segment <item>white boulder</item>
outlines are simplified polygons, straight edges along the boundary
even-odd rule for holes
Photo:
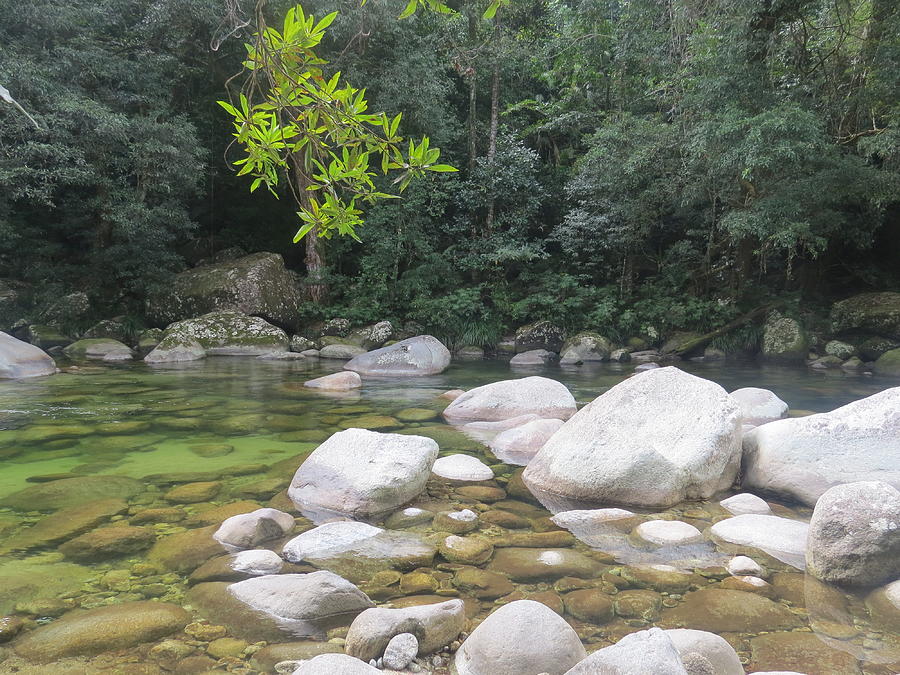
[[[672,629],[664,631],[682,657],[690,653],[698,653],[707,659],[712,665],[716,675],[744,675],[744,669],[737,653],[725,639],[720,636],[710,632],[690,629]]]
[[[328,374],[327,375],[304,382],[304,386],[310,388],[315,388],[332,391],[346,391],[362,387],[362,380],[358,373],[350,371]]]
[[[251,548],[262,542],[282,537],[291,531],[295,524],[294,516],[272,508],[262,508],[249,513],[235,515],[224,520],[218,529],[213,535],[214,539],[230,549],[246,549]]]
[[[56,364],[49,355],[39,348],[15,338],[4,332],[0,332],[0,379],[18,379],[50,375],[56,373]]]
[[[494,478],[494,473],[489,467],[477,458],[470,455],[460,453],[442,457],[436,460],[432,467],[432,472],[436,475],[449,480],[470,482],[490,480]]]
[[[703,535],[696,527],[682,521],[656,520],[651,520],[642,523],[635,528],[634,533],[637,538],[656,547],[689,545],[703,541]]]
[[[576,402],[569,390],[561,383],[551,379],[538,376],[532,376],[520,379],[499,381],[471,389],[457,398],[445,409],[443,414],[447,420],[453,423],[459,423],[479,420],[494,422],[530,414],[545,418],[569,419],[576,411]]]
[[[744,486],[780,494],[812,506],[828,488],[845,483],[880,480],[900,489],[900,401],[900,387],[895,387],[854,402],[830,412],[772,422],[753,430],[744,436]]]
[[[602,673],[614,673],[618,675],[646,675],[650,673],[658,673],[668,675],[688,675],[678,651],[672,641],[662,629],[656,627],[627,635],[611,646],[597,650],[570,670],[566,671],[564,675],[596,675]]]
[[[740,493],[720,501],[719,504],[728,511],[734,515],[751,514],[770,514],[771,510],[767,502],[758,496],[748,493]]]
[[[382,671],[365,662],[345,654],[332,653],[330,654],[321,654],[303,662],[293,671],[290,675],[381,675]]]
[[[522,675],[526,673],[546,673],[550,675],[562,675],[586,656],[586,652],[576,632],[557,614],[544,604],[530,600],[518,600],[502,606],[491,614],[473,631],[456,652],[454,666],[458,675]]]
[[[423,335],[403,340],[391,345],[355,356],[343,368],[365,375],[380,376],[410,376],[431,375],[443,372],[450,365],[451,355],[448,349],[435,337],[428,335]]]
[[[741,409],[744,423],[756,426],[787,417],[789,406],[770,390],[752,387],[736,389],[730,394],[738,403]]]
[[[314,450],[298,469],[288,490],[288,495],[299,509],[320,509],[358,517],[372,516],[393,510],[411,500],[423,491],[438,454],[438,444],[433,440],[422,436],[380,433],[361,429],[348,429],[334,434]]]
[[[900,578],[900,491],[885,483],[877,481],[865,481],[831,487],[817,501],[810,523],[806,557],[806,571],[819,579],[831,583],[865,586],[876,586]]]
[[[559,430],[564,424],[561,419],[537,419],[501,432],[489,444],[492,451],[501,461],[511,464],[526,465],[543,446],[555,432]]]
[[[246,574],[255,576],[259,576],[273,574],[278,574],[282,570],[284,563],[283,559],[273,551],[264,549],[249,550],[241,551],[233,555],[229,563],[232,570]]]
[[[689,499],[702,499],[731,486],[740,465],[740,412],[736,402],[719,385],[671,367],[649,371],[618,384],[582,409],[554,434],[528,465],[523,476],[527,485],[537,492],[570,499],[647,507],[664,507]]]
[[[726,564],[727,571],[733,576],[750,576],[761,577],[765,576],[765,571],[758,563],[751,558],[746,556],[736,556]]]

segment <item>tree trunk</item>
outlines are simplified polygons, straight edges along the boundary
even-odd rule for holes
[[[487,158],[491,173],[491,179],[493,179],[494,167],[494,163],[498,130],[499,114],[500,69],[498,60],[495,58],[492,76],[491,101],[491,112],[490,121],[489,144]],[[486,220],[486,231],[489,235],[492,229],[495,213],[495,198],[492,187],[492,193],[489,204]]]
[[[306,291],[311,301],[316,304],[322,304],[327,294],[327,285],[324,281],[325,256],[323,242],[318,235],[318,228],[314,228],[306,234],[303,241],[305,248],[305,264],[307,272],[307,280]],[[305,173],[302,160],[297,157],[292,157],[296,195],[303,209],[310,208],[308,188],[309,182]]]
[[[473,63],[469,67],[466,76],[468,79],[469,93],[467,127],[468,135],[469,172],[474,170],[477,156],[476,141],[476,71]],[[477,18],[473,8],[468,7],[468,45],[470,49],[474,48],[477,35]]]

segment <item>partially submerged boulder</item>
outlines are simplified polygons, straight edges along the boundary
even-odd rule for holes
[[[133,359],[134,354],[128,346],[116,340],[108,338],[89,338],[79,340],[69,345],[63,350],[66,356],[75,360],[129,361]]]
[[[780,363],[799,363],[806,359],[809,349],[809,343],[807,335],[803,327],[797,319],[783,315],[777,311],[772,311],[768,316],[764,325],[761,354],[762,358],[766,361]]]
[[[343,367],[347,370],[351,370],[363,375],[380,376],[410,376],[431,375],[443,372],[450,365],[451,355],[448,349],[436,338],[428,334],[407,339],[379,349],[355,356]]]
[[[786,417],[788,413],[788,405],[770,390],[752,387],[747,387],[732,391],[730,395],[737,401],[741,409],[744,424],[760,425]]]
[[[545,365],[554,361],[558,358],[557,353],[542,349],[518,353],[510,361],[510,366],[522,366]]]
[[[766,491],[797,500],[812,506],[828,488],[844,483],[879,480],[900,489],[900,418],[900,387],[895,387],[828,412],[800,418],[783,419],[756,428],[743,436],[744,468],[743,485],[749,488]]]
[[[322,509],[356,517],[365,517],[386,513],[408,502],[423,491],[438,453],[438,444],[433,440],[422,436],[380,433],[361,429],[348,429],[334,434],[311,453],[294,475],[288,494],[298,508]]]
[[[650,507],[667,506],[689,499],[707,498],[732,484],[740,464],[740,412],[737,404],[719,385],[671,367],[648,371],[618,384],[582,409],[551,437],[526,468],[523,477],[529,487],[552,497]]]
[[[503,462],[516,465],[527,465],[544,445],[564,424],[561,419],[537,419],[501,432],[490,443],[490,447],[493,453]]]
[[[183,320],[167,326],[165,338],[176,337],[186,342],[192,341],[197,343],[212,355],[258,355],[281,351],[288,351],[289,339],[284,331],[261,318],[232,311],[218,311],[195,318]]]
[[[260,252],[236,259],[198,267],[175,275],[164,289],[150,294],[147,301],[147,318],[152,324],[162,327],[174,322],[213,312],[228,310],[261,317],[281,327],[289,328],[296,324],[302,299],[302,291],[295,275],[285,268],[282,256],[276,253]]]
[[[193,339],[187,338],[179,334],[172,334],[163,338],[144,358],[145,363],[173,363],[194,361],[206,358],[206,351],[200,343]]]
[[[566,420],[576,413],[576,403],[574,397],[562,383],[545,377],[533,376],[519,379],[499,381],[471,389],[453,400],[443,413],[444,417],[452,423],[462,423],[474,421],[500,421],[525,415],[532,414],[545,418],[556,418]]]
[[[586,362],[600,362],[610,360],[612,345],[611,341],[597,333],[587,332],[582,332],[569,339],[563,344],[560,356],[560,365],[582,364]]]
[[[890,338],[900,339],[900,293],[894,292],[875,292],[856,295],[834,304],[831,313],[832,328],[837,332],[864,331]]]
[[[358,373],[350,371],[334,373],[310,380],[304,383],[304,387],[333,391],[346,391],[362,387],[362,381]]]
[[[718,521],[710,528],[710,536],[726,550],[737,553],[743,553],[750,549],[758,549],[777,559],[800,569],[805,566],[806,545],[809,527],[806,523],[772,515],[752,514],[744,514]]]
[[[457,650],[454,661],[454,667],[458,675],[521,675],[525,673],[547,673],[551,675],[562,675],[586,657],[586,652],[576,632],[556,613],[545,605],[531,600],[516,600],[497,609],[475,629]]]
[[[863,481],[832,487],[823,494],[816,503],[810,523],[806,556],[806,567],[808,572],[819,579],[831,583],[866,586],[876,586],[900,577],[900,491],[884,482],[876,481]]]
[[[564,330],[548,321],[540,321],[521,327],[516,331],[515,340],[515,351],[519,353],[541,349],[558,353],[562,347],[565,336]]]
[[[235,515],[224,520],[213,536],[215,540],[232,549],[247,549],[269,540],[281,538],[293,529],[295,522],[294,517],[287,513],[271,508],[261,508],[252,512]]]
[[[651,673],[658,673],[668,675],[688,675],[679,652],[665,631],[656,627],[627,635],[611,646],[597,650],[565,673],[565,675],[595,675],[599,673],[613,673],[624,675],[643,675]]]
[[[18,379],[50,375],[56,373],[56,365],[52,358],[41,349],[13,337],[4,332],[0,332],[0,379]]]

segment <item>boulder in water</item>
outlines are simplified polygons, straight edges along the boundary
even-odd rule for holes
[[[807,334],[798,320],[784,315],[777,311],[771,311],[765,322],[762,341],[761,357],[766,361],[780,363],[799,363],[805,360],[808,354],[809,346]]]
[[[451,355],[448,349],[435,337],[428,335],[423,335],[403,340],[388,346],[355,356],[343,367],[347,370],[351,370],[363,375],[378,376],[416,376],[437,374],[442,372],[450,365]]]
[[[531,414],[544,418],[569,419],[576,411],[576,403],[574,397],[562,383],[545,377],[533,376],[519,379],[499,381],[471,389],[453,400],[443,413],[446,419],[452,423],[461,423],[477,421],[496,422]]]
[[[589,362],[600,362],[610,360],[612,345],[611,341],[597,333],[587,332],[582,332],[567,340],[561,348],[560,365],[571,365]]]
[[[806,545],[809,527],[806,523],[772,515],[750,514],[744,514],[719,521],[712,526],[710,533],[717,542],[731,545],[724,547],[736,552],[743,552],[747,549],[758,549],[781,561],[801,569],[805,566]]]
[[[547,350],[539,349],[520,353],[515,355],[510,361],[510,366],[524,366],[545,365],[554,361],[558,358],[557,354]]]
[[[755,387],[747,387],[732,391],[730,395],[738,402],[745,424],[759,425],[786,417],[788,413],[788,405],[769,390]]]
[[[172,363],[193,361],[202,359],[206,357],[206,350],[196,340],[176,334],[172,334],[165,337],[154,346],[144,358],[146,363]]]
[[[206,314],[197,318],[187,319],[169,325],[166,330],[166,339],[173,335],[186,342],[196,342],[212,355],[257,355],[288,351],[289,339],[284,331],[261,318],[232,311],[220,311]]]
[[[490,448],[497,458],[506,463],[520,465],[526,465],[552,436],[557,431],[563,426],[563,421],[559,419],[537,419],[501,432],[490,443]]]
[[[247,549],[269,540],[281,538],[292,530],[295,524],[294,517],[287,513],[271,508],[261,508],[249,513],[245,513],[232,516],[224,520],[218,530],[213,534],[213,538],[227,547],[235,549]]]
[[[358,373],[350,371],[343,372],[334,373],[310,380],[304,383],[305,387],[321,389],[331,391],[347,391],[362,387],[362,381]]]
[[[770,492],[811,505],[830,487],[849,482],[880,480],[900,489],[900,418],[900,387],[895,387],[828,412],[805,417],[780,420],[758,427],[743,436],[744,470],[743,483],[745,487]]]
[[[806,556],[806,567],[808,572],[819,579],[831,583],[866,586],[876,586],[900,577],[900,490],[880,481],[866,481],[835,486],[826,491],[817,502],[810,522]]]
[[[515,351],[519,353],[541,349],[558,353],[563,345],[565,334],[561,328],[548,321],[540,321],[521,327],[516,331],[515,340]]]
[[[597,650],[565,673],[565,675],[594,675],[600,673],[615,673],[619,675],[645,675],[651,673],[657,673],[669,675],[688,675],[679,652],[670,638],[662,629],[656,627],[627,635],[611,646]]]
[[[465,608],[462,600],[455,599],[440,603],[395,609],[382,607],[367,609],[355,618],[347,634],[346,653],[364,661],[380,658],[390,640],[403,633],[409,633],[415,636],[419,645],[419,654],[425,655],[438,651],[455,640],[465,627]]]
[[[0,379],[18,379],[50,375],[56,373],[56,365],[51,357],[39,348],[17,339],[4,332],[0,332]]]
[[[831,313],[832,328],[837,332],[862,331],[868,332],[894,339],[900,339],[900,293],[894,292],[873,292],[856,295],[834,304]]]
[[[67,357],[76,360],[128,361],[133,359],[134,353],[128,346],[116,340],[108,338],[91,338],[79,340],[65,347],[63,351]]]
[[[361,429],[348,429],[334,434],[311,453],[294,475],[288,494],[298,508],[323,509],[356,517],[364,517],[381,514],[393,510],[411,500],[423,491],[438,453],[438,444],[433,440],[422,436],[382,433]]]
[[[551,437],[526,468],[523,477],[528,487],[551,497],[649,507],[669,506],[684,500],[707,498],[732,484],[740,464],[740,412],[737,404],[719,385],[671,367],[648,371],[618,384],[582,409]]]

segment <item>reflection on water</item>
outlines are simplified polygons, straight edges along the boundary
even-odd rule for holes
[[[378,603],[420,604],[462,596],[471,619],[479,620],[510,598],[534,597],[563,613],[591,650],[649,625],[701,627],[717,615],[727,628],[711,627],[729,640],[750,668],[815,673],[892,673],[900,661],[896,630],[879,599],[837,590],[760,551],[752,556],[764,566],[766,583],[756,586],[729,576],[722,568],[732,556],[709,539],[710,526],[731,515],[715,501],[683,503],[658,512],[606,513],[569,511],[556,517],[522,488],[516,467],[501,463],[484,445],[498,430],[455,429],[438,416],[447,402],[438,395],[449,389],[467,389],[501,379],[539,374],[562,380],[581,404],[591,400],[633,372],[629,365],[613,364],[511,370],[507,363],[490,361],[455,364],[442,375],[404,380],[366,378],[362,390],[346,393],[307,390],[301,382],[339,369],[341,363],[220,358],[176,366],[83,366],[47,379],[0,383],[0,547],[0,616],[14,612],[37,624],[52,621],[75,607],[89,608],[153,598],[186,606],[243,640],[289,641],[291,634],[326,638],[341,634],[279,626],[236,604],[224,589],[230,579],[209,536],[223,518],[265,505],[292,510],[283,493],[297,467],[313,449],[335,431],[353,426],[429,436],[437,441],[443,454],[470,453],[493,467],[498,479],[473,489],[434,478],[413,505],[423,511],[394,514],[390,526],[436,544],[442,537],[422,513],[472,509],[480,518],[478,534],[494,546],[494,562],[417,564],[411,569],[396,562],[403,554],[379,549],[377,558],[342,556],[313,563],[351,576]],[[888,380],[836,372],[688,362],[678,366],[732,390],[750,385],[771,389],[795,411],[826,411],[897,384]],[[79,564],[64,556],[56,546],[98,526],[150,527],[158,543]],[[650,519],[682,520],[706,534],[704,541],[678,546],[651,547],[633,536],[635,526]],[[574,590],[597,589],[615,600],[616,613],[602,622],[568,607]],[[808,521],[810,509],[769,502],[776,515]],[[762,606],[741,606],[750,592]],[[313,570],[306,563],[292,566],[293,573]],[[579,505],[551,505],[553,513]],[[303,519],[294,534],[313,526]]]

